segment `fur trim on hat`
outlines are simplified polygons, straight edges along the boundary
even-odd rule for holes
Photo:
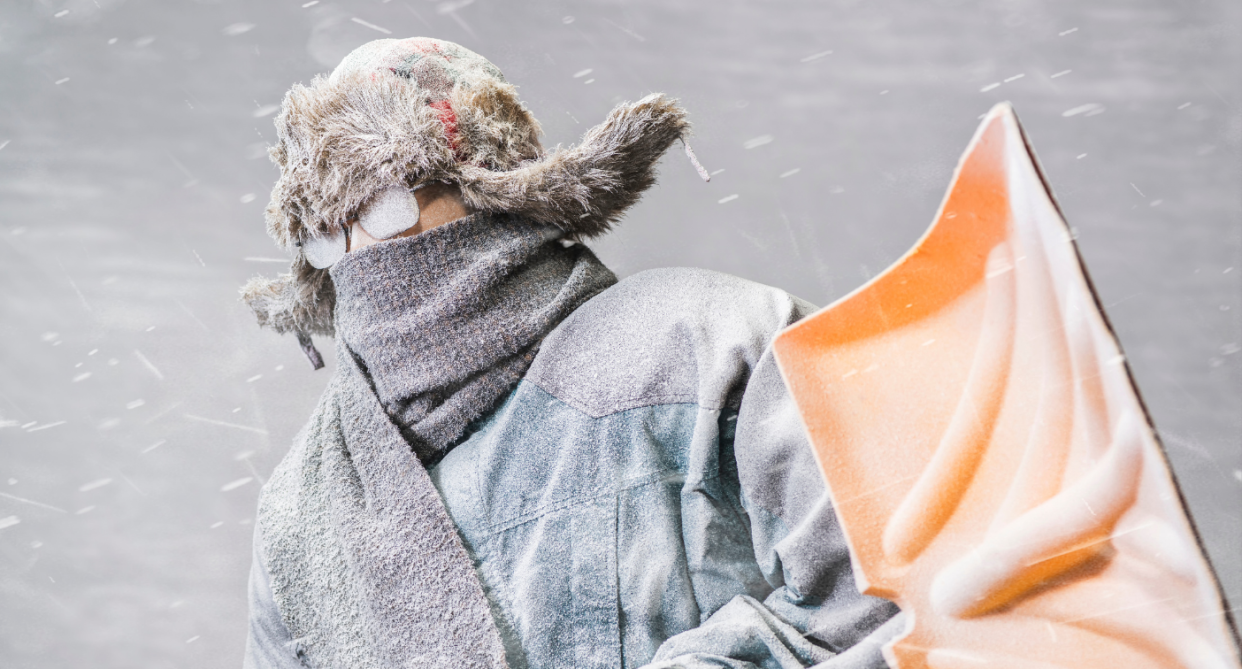
[[[515,212],[537,222],[556,225],[570,235],[579,238],[591,237],[608,231],[655,181],[655,164],[674,141],[688,133],[689,127],[684,111],[675,101],[660,94],[652,94],[635,103],[623,103],[614,109],[603,123],[589,130],[577,146],[553,151],[538,160],[528,162],[511,171],[496,172],[473,166],[461,166],[459,181],[465,201],[477,210]]]
[[[459,184],[466,203],[476,211],[515,213],[537,223],[555,225],[576,239],[605,233],[655,180],[655,163],[674,141],[690,131],[683,108],[660,93],[617,106],[603,123],[588,131],[578,145],[545,153],[538,141],[540,126],[492,64],[458,46],[437,42],[442,48],[455,48],[485,64],[464,70],[470,62],[460,58],[453,63],[464,63],[448,91],[420,85],[408,71],[391,68],[340,71],[288,91],[276,121],[278,140],[268,153],[282,172],[265,213],[268,233],[281,247],[296,254],[291,273],[275,279],[254,279],[243,287],[242,298],[255,312],[261,325],[283,332],[331,334],[334,295],[327,271],[311,268],[298,248],[306,239],[327,235],[354,215],[373,195],[385,189],[437,181]],[[415,48],[427,49],[435,40],[423,40]]]
[[[335,303],[335,290],[327,271],[315,269],[300,256],[293,261],[292,272],[272,277],[253,277],[241,289],[242,298],[257,316],[258,324],[282,334],[289,332],[330,336],[334,335],[333,314]]]
[[[296,85],[287,93],[277,120],[278,142],[269,152],[281,173],[266,211],[268,233],[289,251],[308,237],[325,235],[348,218],[376,193],[389,188],[436,180],[457,182],[458,163],[475,164],[491,170],[507,170],[540,155],[537,121],[518,101],[512,85],[486,79],[468,88],[456,86],[448,100],[435,104],[426,91],[396,76],[375,77],[361,73],[339,79],[318,76],[310,86]]]

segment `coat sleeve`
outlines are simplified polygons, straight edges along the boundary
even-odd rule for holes
[[[296,650],[296,645],[282,619],[272,593],[269,575],[262,556],[263,545],[261,533],[256,523],[252,563],[249,580],[249,629],[242,669],[306,669]]]
[[[792,669],[814,666],[818,669],[886,669],[879,647],[904,629],[903,617],[892,602],[860,594],[856,586],[846,543],[792,397],[788,392],[769,348],[756,366],[742,396],[735,433],[734,448],[744,508],[749,519],[755,560],[773,591],[762,601],[740,594],[697,627],[672,637],[663,642],[648,669],[727,667],[735,669]]]

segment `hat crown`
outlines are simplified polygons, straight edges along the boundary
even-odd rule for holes
[[[409,81],[426,93],[430,102],[447,99],[456,84],[470,89],[485,80],[507,83],[502,71],[485,58],[455,43],[426,37],[414,37],[403,39],[382,39],[369,42],[349,53],[333,71],[329,77],[329,82],[338,83],[359,74],[384,75],[393,76]]]

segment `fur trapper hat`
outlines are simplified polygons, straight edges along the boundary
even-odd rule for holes
[[[290,273],[273,278],[254,278],[242,288],[243,299],[255,312],[260,324],[282,333],[295,332],[310,355],[309,333],[333,335],[334,289],[327,270],[312,267],[299,247],[308,239],[329,236],[375,194],[394,186],[410,188],[435,180],[459,185],[466,204],[475,211],[516,213],[533,222],[558,226],[571,238],[586,238],[606,232],[654,181],[654,164],[673,142],[689,133],[684,110],[673,100],[657,93],[616,107],[603,123],[589,130],[578,145],[545,152],[538,141],[541,127],[496,66],[458,44],[427,38],[376,40],[351,52],[329,76],[317,76],[309,86],[296,85],[286,94],[275,122],[279,140],[268,152],[281,171],[265,213],[268,234],[284,249],[295,254]]]

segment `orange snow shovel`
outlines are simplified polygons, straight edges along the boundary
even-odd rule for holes
[[[907,630],[883,650],[895,669],[1011,668],[1016,669],[1237,669],[1241,666],[1234,628],[1120,349],[1089,282],[1071,236],[1028,147],[1013,110],[1004,103],[990,110],[966,152],[935,222],[913,249],[870,283],[780,334],[774,344],[779,365],[797,403],[846,534],[859,585],[863,592],[893,600],[907,613]]]

